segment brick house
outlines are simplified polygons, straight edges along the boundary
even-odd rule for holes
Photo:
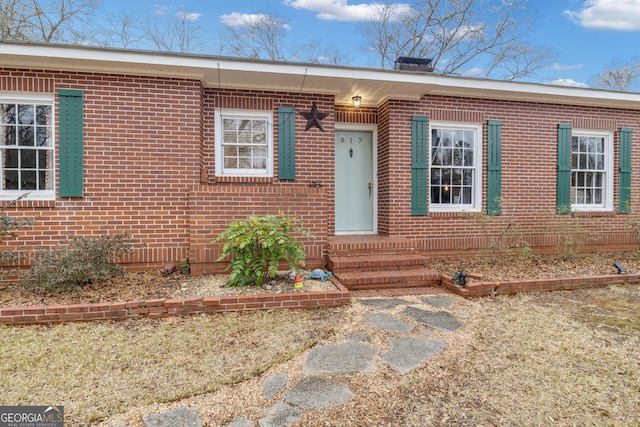
[[[36,217],[35,225],[20,231],[18,240],[7,243],[28,256],[34,248],[56,246],[73,235],[90,236],[127,231],[137,244],[124,263],[134,268],[149,268],[189,258],[194,273],[219,270],[216,247],[210,243],[230,220],[283,211],[298,217],[315,238],[304,240],[310,267],[324,265],[332,253],[365,251],[382,246],[389,252],[409,250],[427,254],[467,253],[488,248],[493,240],[509,229],[508,239],[525,240],[535,251],[551,250],[560,243],[558,230],[568,225],[594,231],[589,249],[627,249],[638,245],[627,225],[638,207],[639,178],[630,172],[640,166],[640,94],[444,76],[430,73],[356,68],[53,45],[0,43],[0,82],[2,174],[0,197],[6,202],[27,191],[29,195],[7,211],[14,216]]]

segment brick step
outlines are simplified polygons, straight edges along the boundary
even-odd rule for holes
[[[398,255],[372,255],[350,256],[330,256],[328,260],[328,269],[335,273],[359,271],[390,271],[410,269],[423,268],[427,266],[427,258],[419,254],[402,254]]]
[[[335,238],[328,241],[328,252],[329,256],[339,257],[371,255],[387,255],[408,254],[415,253],[419,247],[419,243],[415,240],[403,238],[387,238],[375,236],[376,237],[367,237]]]
[[[388,271],[363,271],[336,273],[337,279],[349,290],[397,288],[422,287],[432,286],[441,284],[440,274],[436,271],[424,268],[419,269]]]

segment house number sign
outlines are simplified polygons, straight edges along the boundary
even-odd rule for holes
[[[341,137],[340,140],[341,143],[345,143],[348,139],[348,142],[352,144],[354,142],[354,138],[352,137],[347,138],[343,137]],[[361,137],[360,136],[357,140],[358,144],[360,144],[363,138]]]

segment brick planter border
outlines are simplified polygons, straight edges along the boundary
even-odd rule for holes
[[[350,304],[352,294],[334,277],[330,277],[337,290],[330,292],[312,292],[281,294],[265,294],[211,297],[194,297],[182,299],[158,299],[123,302],[0,308],[0,324],[10,325],[53,324],[69,322],[103,320],[122,320],[144,318],[159,318],[200,313],[217,313],[250,310],[263,310],[284,308],[299,309],[326,307],[336,307]],[[511,295],[523,292],[571,290],[601,287],[616,284],[633,284],[640,283],[640,273],[634,274],[594,276],[573,278],[522,280],[500,282],[496,290],[496,282],[479,280],[468,283],[464,288],[456,286],[449,276],[441,276],[441,284],[445,289],[464,297],[481,297],[490,296],[495,288],[498,295]]]
[[[306,292],[282,294],[263,294],[228,296],[194,297],[182,299],[159,299],[106,303],[16,307],[0,308],[0,324],[12,325],[51,324],[82,321],[105,320],[122,320],[144,318],[158,318],[199,313],[215,313],[250,310],[263,310],[284,308],[299,309],[326,307],[335,307],[349,304],[351,299],[349,292],[342,284],[331,278],[337,290],[329,292]]]
[[[491,296],[495,288],[497,295],[510,295],[525,292],[569,290],[584,289],[598,287],[603,287],[616,284],[631,284],[640,283],[640,273],[635,274],[626,274],[622,275],[618,274],[610,275],[552,279],[537,279],[514,281],[501,281],[496,289],[496,281],[473,281],[467,284],[464,288],[456,286],[451,278],[442,276],[441,280],[444,287],[453,292],[461,296],[468,297],[478,297]]]

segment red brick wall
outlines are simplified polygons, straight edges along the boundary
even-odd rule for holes
[[[27,252],[34,247],[56,246],[71,236],[95,236],[108,233],[125,232],[131,234],[136,244],[135,252],[124,262],[157,263],[186,257],[188,244],[188,219],[186,210],[189,188],[199,183],[200,161],[201,91],[200,82],[175,79],[74,73],[0,69],[0,91],[21,91],[23,87],[50,93],[62,89],[81,89],[84,93],[84,198],[58,198],[50,202],[20,202],[18,208],[8,211],[12,215],[36,217],[34,226],[21,231],[19,240],[9,243],[14,248]],[[44,82],[34,88],[32,81]]]
[[[487,239],[481,222],[463,214],[433,212],[423,217],[410,215],[410,146],[411,114],[427,115],[430,120],[466,121],[484,124],[483,146],[486,142],[486,119],[502,120],[502,181],[503,217],[492,217],[488,227],[493,235],[512,223],[532,247],[548,247],[557,243],[555,230],[560,227],[575,225],[596,232],[598,236],[592,243],[608,250],[638,245],[627,227],[629,215],[616,214],[618,199],[618,139],[617,130],[621,127],[633,127],[632,157],[635,171],[640,167],[640,112],[636,111],[537,103],[435,96],[425,96],[420,103],[390,101],[381,107],[381,121],[379,149],[389,151],[378,156],[384,161],[379,165],[380,179],[388,182],[388,203],[381,204],[379,222],[389,235],[424,238],[422,250],[445,252],[486,247]],[[569,217],[555,215],[556,203],[557,127],[558,123],[570,123],[575,128],[604,129],[615,132],[614,197],[614,212],[598,213],[576,213]],[[638,193],[632,190],[632,208],[638,212]],[[632,188],[639,189],[640,179],[636,173],[632,178]],[[486,179],[486,145],[483,154],[483,179]],[[486,189],[483,188],[483,211],[486,211]]]
[[[318,239],[305,241],[311,263],[320,263],[326,254],[326,239],[334,234],[334,132],[336,122],[378,124],[378,233],[383,235],[416,237],[422,240],[422,250],[447,252],[485,247],[487,243],[481,224],[467,216],[448,213],[431,213],[423,218],[410,215],[411,115],[427,115],[430,119],[486,123],[488,119],[502,120],[503,198],[504,216],[493,218],[490,226],[499,231],[512,221],[532,246],[546,247],[556,243],[553,225],[564,219],[550,214],[555,210],[557,123],[571,123],[575,127],[616,130],[620,127],[632,127],[634,170],[640,170],[640,114],[636,111],[456,97],[426,96],[419,102],[389,100],[376,108],[335,106],[333,96],[296,93],[205,88],[196,80],[0,68],[0,91],[55,93],[59,88],[84,90],[85,195],[81,198],[60,198],[44,202],[23,201],[7,212],[14,216],[36,218],[34,226],[19,231],[19,238],[6,245],[30,255],[33,248],[57,246],[72,235],[91,236],[124,231],[131,234],[136,244],[135,251],[123,261],[138,266],[155,266],[189,257],[199,271],[206,271],[216,256],[216,249],[208,243],[224,228],[228,220],[285,210],[298,217]],[[277,143],[274,152],[274,178],[222,178],[215,175],[214,113],[216,108],[235,108],[273,111],[274,141],[277,141],[277,111],[279,106],[296,107],[296,179],[281,181],[277,178]],[[615,213],[575,214],[576,222],[599,233],[598,244],[615,248],[636,243],[626,227],[628,216]],[[324,132],[314,127],[305,131],[306,120],[299,113],[311,111],[312,101],[329,117],[323,120]],[[632,209],[638,210],[638,193],[632,190]],[[632,188],[640,188],[640,177],[632,175]],[[617,171],[614,180],[614,201],[617,205]],[[320,184],[319,189],[311,186],[312,181]],[[614,170],[619,167],[616,154]]]
[[[164,78],[23,70],[0,69],[0,91],[54,93],[59,89],[81,89],[84,95],[84,196],[80,198],[57,197],[54,201],[22,201],[6,212],[14,217],[35,217],[35,224],[18,232],[18,239],[8,242],[8,247],[25,255],[23,264],[28,265],[33,249],[56,246],[73,236],[96,236],[108,233],[127,232],[134,238],[135,248],[122,262],[140,267],[153,266],[190,257],[195,264],[216,259],[203,249],[223,228],[227,221],[220,222],[219,218],[240,219],[249,215],[277,213],[279,209],[300,217],[318,239],[305,242],[312,263],[321,264],[326,253],[327,233],[333,233],[333,165],[335,113],[332,96],[316,96],[258,91],[221,90],[202,87],[199,81]],[[280,182],[277,177],[277,145],[274,151],[274,177],[268,179],[215,177],[214,116],[215,107],[273,111],[274,141],[277,141],[277,111],[280,106],[294,106],[296,110],[296,180]],[[320,112],[330,114],[323,122],[324,132],[314,127],[305,131],[306,120],[298,113],[311,110],[312,102],[316,102]],[[311,187],[312,180],[319,184],[319,188]]]

